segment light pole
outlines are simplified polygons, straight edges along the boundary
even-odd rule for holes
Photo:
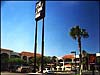
[[[75,75],[77,74],[76,70],[77,72],[76,67],[76,51],[74,51],[70,52],[75,54]]]

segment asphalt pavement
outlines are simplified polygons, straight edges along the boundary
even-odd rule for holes
[[[1,75],[27,75],[27,73],[15,73],[5,72],[1,72]]]
[[[59,73],[45,74],[35,73],[15,73],[5,72],[1,72],[1,75],[75,75],[74,71],[73,73],[61,73],[63,72]],[[83,72],[83,75],[93,75],[93,73],[91,72]],[[100,75],[100,72],[95,72],[94,75]]]

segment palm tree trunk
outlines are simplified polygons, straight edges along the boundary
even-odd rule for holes
[[[78,40],[78,44],[80,53],[79,57],[80,55],[80,66],[79,64],[80,71],[80,75],[82,75],[82,60],[81,49],[81,37],[79,35]]]

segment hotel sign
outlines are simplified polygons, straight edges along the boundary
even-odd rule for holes
[[[36,4],[35,15],[36,13],[35,17],[36,22],[37,21],[45,17],[45,1],[38,1]]]

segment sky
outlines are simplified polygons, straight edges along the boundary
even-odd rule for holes
[[[81,43],[82,41],[82,50],[84,50],[88,52],[89,53],[95,53],[100,52],[99,41],[99,12],[99,2],[95,1],[46,1],[46,8],[44,22],[45,29],[44,32],[44,55],[47,56],[63,56],[66,54],[70,54],[71,51],[76,51],[79,55],[78,44],[77,40],[72,39],[72,38],[69,34],[71,28],[74,26],[79,25],[81,29],[82,28],[86,29],[89,34],[89,38],[82,38]],[[35,9],[36,1],[2,1],[1,4],[1,48],[11,49],[12,50],[16,52],[20,52],[25,51],[30,52],[34,52],[35,34],[36,21],[35,20]],[[39,20],[38,23],[38,33],[37,42],[38,40],[37,53],[41,54],[42,38],[42,20]]]

